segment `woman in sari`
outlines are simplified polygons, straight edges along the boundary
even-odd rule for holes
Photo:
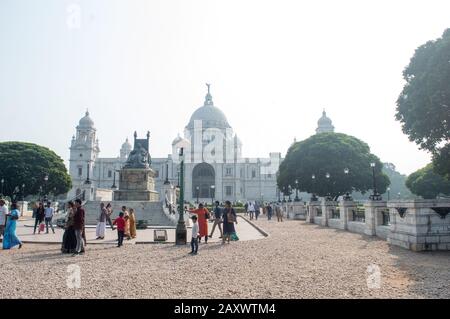
[[[222,243],[224,244],[226,240],[229,244],[231,240],[239,240],[236,233],[234,223],[238,223],[237,221],[236,214],[235,210],[231,207],[231,203],[230,201],[226,201],[225,203],[225,207],[223,213],[223,238]]]
[[[133,208],[130,208],[129,213],[129,222],[130,234],[131,238],[136,238],[136,218],[135,213]]]
[[[69,201],[68,206],[68,212],[65,224],[65,230],[63,236],[62,245],[61,249],[62,253],[74,253],[76,248],[77,241],[76,240],[75,229],[74,231],[73,225],[74,221],[73,221],[75,210],[74,203],[71,201]]]
[[[201,242],[201,238],[205,236],[205,243],[207,243],[208,237],[208,226],[207,222],[209,218],[210,215],[208,209],[204,208],[203,204],[201,202],[198,207],[198,209],[190,210],[189,209],[189,213],[197,215],[199,227],[199,242]]]
[[[16,203],[12,203],[11,207],[11,211],[6,215],[7,219],[6,227],[5,229],[3,241],[3,249],[9,249],[14,247],[18,245],[20,250],[21,246],[22,248],[22,243],[16,234],[16,225],[17,221],[19,218],[20,214]]]
[[[128,210],[125,210],[124,215],[125,223],[125,227],[124,236],[129,240],[131,239],[130,228],[130,214]]]

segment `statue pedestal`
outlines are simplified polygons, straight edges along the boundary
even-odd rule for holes
[[[154,202],[159,201],[159,194],[155,190],[154,178],[155,174],[151,168],[125,168],[120,171],[119,190],[114,191],[114,201],[150,201]]]

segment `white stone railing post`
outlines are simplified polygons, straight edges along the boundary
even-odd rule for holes
[[[372,236],[376,235],[376,227],[381,224],[379,220],[379,216],[378,211],[382,208],[387,207],[387,205],[386,201],[375,201],[369,200],[371,201],[367,201],[364,205],[365,211],[365,227],[364,234]]]
[[[321,225],[324,226],[329,226],[328,220],[332,218],[331,217],[332,210],[337,206],[337,202],[333,201],[327,201],[325,198],[322,202],[322,216],[323,216]]]
[[[450,250],[450,200],[445,200],[401,200],[391,201],[387,204],[390,210],[390,230],[387,239],[390,244],[400,246],[414,251],[433,250]]]
[[[308,208],[307,217],[306,221],[309,223],[314,223],[314,220],[317,214],[317,208],[321,206],[321,203],[318,201],[310,201],[308,204]]]
[[[348,228],[348,223],[349,221],[353,221],[353,210],[356,210],[357,206],[355,202],[352,200],[344,200],[340,202],[340,207],[341,207],[340,211],[341,217],[341,221],[343,224],[343,229],[347,230]]]

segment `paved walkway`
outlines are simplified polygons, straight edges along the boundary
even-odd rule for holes
[[[34,220],[30,219],[24,219],[19,221],[17,228],[17,234],[24,243],[41,243],[56,244],[61,243],[64,230],[61,228],[55,227],[55,235],[49,228],[49,234],[44,233],[38,234],[33,234]],[[154,243],[154,230],[166,229],[168,238],[168,243],[175,243],[175,228],[166,228],[158,227],[156,228],[149,228],[145,230],[137,230],[137,239],[124,240],[124,244]],[[236,227],[237,233],[241,241],[255,240],[264,238],[265,236],[243,218],[239,218]],[[88,226],[86,229],[87,244],[117,244],[117,232],[108,227],[106,231],[104,240],[96,240],[96,231],[95,226]],[[216,227],[213,237],[208,240],[212,242],[218,242],[220,233],[218,228]],[[191,227],[187,227],[187,233],[188,242],[190,242],[191,234]],[[208,231],[210,234],[213,224],[213,223],[208,223]]]

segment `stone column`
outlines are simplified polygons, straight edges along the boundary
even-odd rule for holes
[[[432,250],[450,250],[450,200],[446,199],[439,200],[399,200],[391,201],[387,204],[390,210],[390,231],[387,238],[388,243],[415,251]]]
[[[348,222],[352,220],[352,211],[357,209],[356,208],[356,203],[352,200],[342,200],[340,203],[340,216],[341,222],[343,226],[343,229],[346,230],[348,229]]]
[[[304,204],[303,202],[295,202],[293,203],[294,211],[293,218],[297,220],[305,220],[306,218],[306,216]]]
[[[328,201],[324,199],[322,202],[322,216],[323,216],[321,225],[324,226],[329,226],[328,223],[329,219],[331,219],[332,209],[334,209],[337,205],[338,203],[335,201]]]
[[[365,227],[364,234],[372,236],[376,235],[376,228],[381,222],[377,219],[379,219],[378,215],[378,210],[382,208],[387,207],[387,205],[386,201],[368,201],[364,204],[365,212]]]
[[[321,203],[318,201],[310,201],[307,206],[308,206],[308,211],[307,220],[305,220],[309,223],[314,223],[315,215],[316,217],[317,207],[320,207]]]
[[[30,216],[32,215],[28,214],[28,202],[26,201],[18,201],[17,204],[18,209],[19,209],[21,217],[22,216]]]

